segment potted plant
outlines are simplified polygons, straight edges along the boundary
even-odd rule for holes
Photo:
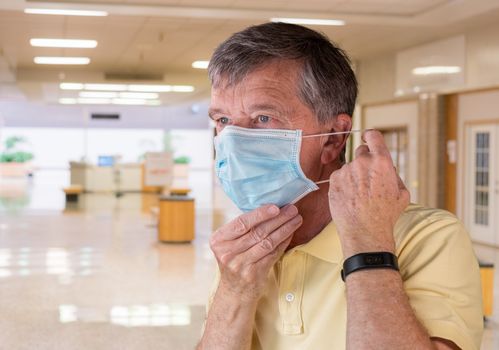
[[[27,150],[28,141],[25,138],[17,136],[13,136],[6,139],[4,145],[4,151],[0,155],[0,175],[6,177],[20,177],[32,174],[32,170],[29,162],[34,158],[33,154]]]
[[[174,158],[174,175],[175,177],[184,178],[188,178],[188,172],[189,168],[190,158],[186,156],[181,156]]]

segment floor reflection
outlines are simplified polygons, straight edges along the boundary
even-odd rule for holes
[[[141,305],[129,305],[131,306],[119,305],[113,306],[109,311],[101,311],[95,308],[81,307],[75,305],[67,304],[59,306],[59,321],[62,323],[83,322],[87,323],[98,322],[107,322],[111,324],[128,327],[156,327],[179,326],[189,326],[191,323],[191,308],[197,308],[183,304],[163,304]]]
[[[205,305],[212,282],[215,265],[208,243],[213,219],[210,210],[196,210],[196,239],[189,244],[166,244],[158,242],[154,212],[157,195],[130,193],[118,198],[111,194],[87,194],[80,196],[77,206],[66,207],[62,189],[64,180],[55,173],[46,172],[33,178],[33,183],[15,184],[10,191],[2,181],[0,196],[23,200],[23,205],[12,207],[0,206],[0,307],[2,314],[0,321],[0,336],[2,349],[131,349],[193,349],[199,338],[205,315]]]
[[[86,276],[90,275],[100,268],[102,263],[100,254],[90,247],[84,247],[72,251],[64,248],[56,247],[50,247],[46,249],[33,249],[29,247],[23,247],[18,249],[14,249],[4,248],[0,249],[0,278],[12,277],[17,276],[25,277],[38,274],[57,275],[64,280],[70,279],[73,276]]]

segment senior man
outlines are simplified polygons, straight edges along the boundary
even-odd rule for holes
[[[209,114],[216,124],[216,172],[226,193],[244,213],[213,233],[210,244],[218,263],[219,272],[199,349],[467,349],[479,349],[482,331],[481,297],[478,265],[467,234],[461,223],[448,212],[409,204],[409,194],[396,173],[382,135],[375,130],[363,133],[365,144],[356,149],[354,161],[345,165],[344,153],[357,93],[356,79],[344,52],[319,33],[301,26],[281,23],[268,23],[250,27],[233,35],[217,48],[210,62],[209,73],[212,84],[212,98]]]

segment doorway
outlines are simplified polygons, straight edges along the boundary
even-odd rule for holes
[[[473,240],[482,243],[493,245],[499,245],[499,198],[499,123],[497,124],[489,124],[473,125],[468,127],[466,141],[467,158],[465,173],[465,200],[464,204],[465,212],[465,223]]]

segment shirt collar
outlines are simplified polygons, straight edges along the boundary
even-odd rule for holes
[[[304,244],[296,247],[292,250],[301,251],[331,263],[338,264],[343,260],[343,255],[339,238],[335,224],[331,221],[322,231],[311,240]]]

